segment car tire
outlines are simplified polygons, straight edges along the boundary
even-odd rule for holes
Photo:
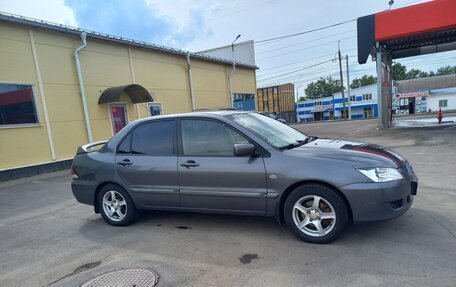
[[[328,243],[336,239],[343,231],[347,225],[348,221],[348,212],[347,207],[342,198],[336,191],[331,188],[324,185],[316,184],[307,184],[299,187],[292,191],[286,199],[284,206],[284,219],[289,229],[300,239],[307,242],[321,244]]]
[[[108,184],[102,188],[99,194],[98,199],[99,209],[104,220],[108,223],[114,226],[126,226],[132,224],[136,220],[137,216],[137,211],[129,195],[124,189],[117,185],[112,184]]]

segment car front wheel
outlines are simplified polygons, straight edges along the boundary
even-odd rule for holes
[[[136,218],[136,210],[130,198],[125,190],[118,186],[113,184],[109,184],[105,186],[100,190],[98,201],[99,205],[99,209],[105,221],[112,225],[117,226],[125,226],[130,224],[134,222]]]
[[[342,198],[332,189],[323,185],[313,184],[300,186],[296,189],[287,197],[284,207],[284,216],[286,224],[297,237],[307,242],[314,243],[327,243],[336,239],[346,227],[348,220],[348,213],[347,208]]]

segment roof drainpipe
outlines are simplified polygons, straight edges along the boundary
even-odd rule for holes
[[[190,93],[192,105],[192,110],[195,110],[195,98],[193,86],[192,76],[191,65],[190,57],[191,55],[189,51],[187,54],[187,61],[188,75],[189,79]]]
[[[88,139],[90,143],[93,142],[91,125],[89,115],[86,98],[86,95],[83,80],[79,57],[79,52],[85,48],[87,46],[86,37],[87,36],[85,32],[82,32],[80,36],[81,36],[82,42],[82,46],[81,46],[74,51],[74,55],[79,83],[82,101],[83,107],[86,126],[87,131]]]
[[[230,106],[233,106],[234,102],[233,103],[233,98],[232,81],[232,77],[236,70],[236,64],[234,60],[232,63],[233,70],[230,72],[229,77],[229,86],[230,92],[229,96],[230,100]]]

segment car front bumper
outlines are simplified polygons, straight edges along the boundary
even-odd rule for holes
[[[399,216],[405,213],[411,206],[417,191],[418,181],[417,177],[413,174],[409,174],[406,178],[396,181],[380,183],[359,183],[351,184],[341,187],[341,190],[346,197],[351,207],[353,218],[353,222],[357,223],[388,220]]]

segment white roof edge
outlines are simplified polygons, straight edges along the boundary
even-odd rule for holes
[[[194,52],[196,54],[208,52],[217,50],[219,49],[231,47],[231,45],[224,45],[226,46],[222,46],[208,49],[200,51]],[[255,41],[251,40],[246,40],[248,41],[238,42],[240,43],[236,43],[232,46],[239,46],[248,43],[252,43]]]
[[[116,43],[134,46],[157,51],[183,56],[185,56],[190,53],[191,56],[198,59],[232,65],[231,61],[216,57],[205,55],[196,54],[192,52],[146,42],[112,35],[89,30],[56,23],[46,21],[23,16],[6,12],[0,11],[0,22],[12,23],[24,25],[37,28],[41,28],[75,35],[79,35],[80,33],[85,32],[87,36],[96,39],[104,40]],[[259,67],[244,63],[236,62],[236,65],[245,68],[256,69]]]

